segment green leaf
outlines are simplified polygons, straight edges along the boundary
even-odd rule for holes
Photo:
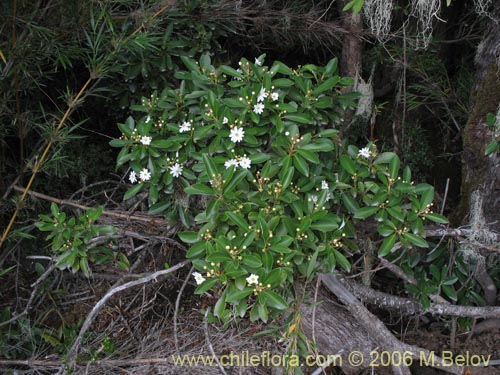
[[[148,212],[149,215],[156,215],[164,212],[171,204],[171,202],[169,201],[161,201],[151,206]]]
[[[175,143],[171,140],[167,139],[156,139],[158,140],[154,140],[151,142],[151,146],[162,149],[164,149],[172,147],[174,144]]]
[[[309,261],[306,272],[306,276],[309,280],[313,272],[317,267],[316,263],[318,255],[319,255],[319,250],[316,250],[311,257],[311,258]]]
[[[341,267],[348,272],[350,272],[351,268],[351,264],[350,263],[344,255],[337,250],[333,248],[333,252],[335,256],[337,263],[340,264]]]
[[[390,176],[392,179],[396,179],[398,176],[399,169],[400,165],[400,160],[398,156],[396,155],[390,160],[389,165]]]
[[[488,144],[485,150],[485,155],[489,155],[498,151],[499,151],[500,147],[499,141],[495,140]]]
[[[310,176],[309,175],[309,166],[305,160],[300,156],[296,154],[293,157],[293,163],[295,167],[300,173],[306,177]]]
[[[411,233],[403,233],[402,236],[409,241],[414,245],[418,247],[427,248],[429,247],[429,245],[427,241],[421,237],[418,236]]]
[[[314,124],[314,120],[311,117],[311,116],[304,113],[294,113],[292,114],[286,114],[284,117],[289,120],[297,123],[304,124]]]
[[[457,293],[453,287],[446,285],[442,284],[441,287],[445,295],[453,301],[455,301],[455,303],[458,299]]]
[[[242,229],[245,231],[248,231],[249,229],[249,225],[244,218],[240,215],[233,212],[228,211],[226,214],[232,223],[236,224],[237,225]]]
[[[333,87],[340,81],[340,77],[339,76],[335,76],[328,79],[322,83],[317,87],[313,90],[313,95],[317,95],[332,88]]]
[[[243,255],[243,258],[242,263],[247,266],[253,268],[257,268],[262,266],[262,262],[261,261],[257,256],[253,255]]]
[[[239,78],[244,78],[243,74],[239,72],[233,68],[225,65],[221,65],[218,69],[222,72],[228,75]]]
[[[220,318],[221,317],[226,305],[225,295],[222,295],[217,302],[214,307],[214,314],[215,316]]]
[[[393,152],[384,152],[380,154],[374,162],[374,164],[383,164],[390,163],[391,160],[398,156]]]
[[[278,294],[270,290],[265,290],[260,293],[264,296],[266,303],[266,305],[272,308],[279,310],[284,310],[288,308],[289,308],[289,306],[287,302]]]
[[[187,231],[183,232],[180,232],[178,233],[178,237],[185,243],[195,243],[199,241],[200,239],[197,232],[191,231]]]
[[[214,189],[210,187],[203,184],[197,184],[199,183],[191,185],[185,188],[184,191],[186,194],[195,195],[215,195]]]
[[[420,202],[420,210],[425,210],[426,206],[433,202],[434,196],[434,189],[431,185],[425,184],[420,184],[417,188],[420,186],[425,185],[425,187],[423,187],[421,191],[417,191],[417,192],[421,192],[422,194]]]
[[[145,186],[143,183],[138,183],[140,184],[135,185],[128,189],[124,196],[123,200],[127,200],[133,197],[143,190]]]
[[[322,218],[318,220],[313,222],[310,226],[310,228],[314,230],[318,230],[322,232],[330,232],[337,229],[338,227],[338,223],[330,218]]]
[[[356,166],[353,160],[347,156],[346,155],[342,155],[340,158],[340,163],[343,168],[351,175],[355,174],[356,172]]]
[[[237,172],[234,177],[224,185],[223,189],[223,193],[226,194],[232,192],[241,181],[248,175],[248,171],[246,169],[242,169]]]
[[[355,199],[349,194],[347,193],[342,195],[342,200],[344,204],[344,205],[348,210],[349,211],[354,214],[359,210],[359,206]]]
[[[379,209],[379,207],[362,207],[357,210],[354,216],[355,219],[365,219],[375,214]]]
[[[226,295],[226,302],[232,303],[241,301],[241,300],[245,299],[253,292],[252,288],[246,287],[248,288],[242,289],[244,290],[235,289]]]
[[[429,214],[425,214],[424,216],[425,218],[440,224],[448,224],[448,220],[445,216],[435,213],[431,213]]]
[[[186,254],[187,258],[191,259],[200,257],[205,253],[206,249],[206,243],[204,242],[199,242],[194,244],[194,245],[190,247]]]
[[[210,279],[205,280],[202,284],[197,287],[194,292],[196,294],[202,294],[211,289],[214,287],[218,280],[214,278],[210,278]]]
[[[396,238],[396,234],[394,232],[393,234],[385,238],[380,248],[379,247],[378,255],[379,257],[383,257],[390,253],[391,250],[394,246]]]
[[[218,170],[213,161],[211,157],[204,153],[202,156],[202,160],[205,167],[206,172],[209,178],[210,179],[211,179],[218,175]]]

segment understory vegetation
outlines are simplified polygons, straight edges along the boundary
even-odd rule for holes
[[[492,1],[398,1],[356,0],[340,2],[199,0],[115,0],[84,2],[60,0],[10,0],[0,3],[0,283],[0,372],[14,374],[221,373],[243,367],[217,360],[228,353],[270,353],[284,359],[278,364],[283,374],[356,373],[323,360],[305,365],[302,359],[334,354],[348,355],[356,344],[375,342],[379,351],[405,352],[405,361],[383,363],[397,373],[416,371],[418,357],[427,350],[473,351],[500,361],[499,334],[500,236],[479,190],[464,198],[462,163],[484,157],[497,169],[500,146],[500,108],[494,95],[482,107],[474,58],[488,24],[497,18]],[[481,118],[484,134],[479,156],[464,153],[463,138],[472,113]],[[181,367],[172,355],[203,355],[213,358],[216,364]],[[274,364],[261,362],[251,373],[272,374]],[[327,332],[335,327],[338,322],[338,345]],[[446,371],[458,374],[464,370],[453,362]],[[327,311],[332,299],[346,309]],[[457,209],[466,202],[467,216]],[[365,361],[357,371],[371,367]]]

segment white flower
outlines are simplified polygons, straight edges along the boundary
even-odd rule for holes
[[[145,121],[146,124],[150,122],[151,118],[149,115],[148,115]]]
[[[147,168],[144,168],[140,171],[139,176],[140,179],[142,183],[143,182],[150,180],[151,176],[151,174]]]
[[[321,189],[323,190],[327,190],[329,189],[329,185],[327,181],[325,180],[324,179],[321,183]]]
[[[140,140],[140,141],[142,144],[147,146],[150,145],[152,138],[148,136],[142,136]]]
[[[249,285],[253,284],[258,285],[259,277],[259,276],[255,274],[251,274],[250,276],[246,278],[246,280]]]
[[[358,153],[358,156],[361,156],[368,159],[371,155],[370,150],[368,147],[363,147],[365,148],[360,149]]]
[[[311,195],[310,197],[310,201],[314,202],[312,203],[317,203],[318,199],[318,196],[316,195]]]
[[[178,177],[182,174],[183,168],[179,163],[175,163],[174,165],[169,167],[171,175],[177,178]]]
[[[251,160],[247,157],[245,156],[241,158],[240,157],[239,164],[242,168],[246,169],[250,168],[251,164]]]
[[[264,108],[264,104],[262,103],[256,103],[258,104],[254,105],[253,112],[260,115],[261,114],[263,113]]]
[[[278,92],[275,92],[271,93],[271,98],[273,101],[277,101],[279,98],[279,94]]]
[[[199,273],[197,272],[195,272],[191,274],[194,276],[194,277],[197,284],[198,285],[202,284],[206,279]]]
[[[237,143],[242,141],[244,137],[244,133],[245,133],[242,127],[232,127],[229,136],[232,142]]]
[[[228,124],[229,121],[227,117],[223,117],[223,119],[222,123],[224,124]]]
[[[137,182],[137,179],[135,171],[131,171],[131,172],[129,176],[129,180],[132,184],[133,183]]]
[[[179,131],[181,133],[187,132],[191,130],[191,127],[192,125],[190,121],[184,121],[182,125],[180,126]]]
[[[237,167],[239,165],[238,160],[234,159],[231,159],[227,160],[224,164],[224,165],[226,168],[227,169],[231,167],[231,166],[235,166]]]
[[[259,94],[257,98],[257,101],[258,103],[264,101],[264,99],[268,97],[268,93],[266,92],[264,88],[261,88]]]
[[[255,58],[254,64],[258,66],[262,66],[262,62],[258,59],[260,58]]]

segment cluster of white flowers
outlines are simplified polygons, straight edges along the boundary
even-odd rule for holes
[[[323,190],[327,190],[329,189],[329,185],[327,181],[326,180],[322,180],[321,185],[321,189]]]
[[[248,157],[244,156],[227,160],[224,164],[225,168],[227,169],[231,167],[232,166],[238,167],[239,166],[245,169],[249,169],[251,165],[251,161]]]
[[[242,141],[245,133],[242,127],[239,127],[233,126],[231,129],[229,137],[233,143],[237,143]]]
[[[191,130],[192,124],[190,121],[184,121],[181,126],[180,124],[179,131],[181,133],[187,132]]]
[[[197,284],[198,285],[202,284],[206,279],[198,272],[195,272],[191,274],[194,276],[194,277]]]
[[[246,278],[246,280],[249,285],[253,284],[258,285],[259,281],[259,276],[255,274],[251,274],[250,276]]]

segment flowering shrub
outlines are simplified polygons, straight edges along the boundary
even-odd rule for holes
[[[371,238],[380,239],[379,256],[395,257],[402,250],[394,245],[398,240],[405,247],[429,247],[422,235],[425,220],[446,224],[446,218],[432,212],[433,188],[427,184],[414,185],[407,167],[400,177],[400,159],[392,151],[379,154],[374,143],[360,149],[343,142],[336,127],[344,110],[354,107],[357,94],[341,94],[341,88],[352,84],[352,80],[338,75],[336,58],[322,68],[311,64],[293,69],[278,61],[269,67],[264,64],[264,55],[252,62],[242,59],[237,70],[225,65],[214,68],[208,55],[203,55],[199,62],[183,57],[187,70],[175,75],[181,82],[178,88],[154,93],[132,109],[143,114],[119,124],[123,136],[110,144],[122,148],[116,163],[132,167],[128,177],[132,185],[125,195],[125,200],[147,189],[151,214],[165,213],[171,220],[180,219],[187,230],[178,234],[180,239],[191,246],[187,253],[197,271],[193,275],[198,286],[196,294],[212,290],[220,296],[213,312],[224,321],[235,315],[242,317],[249,312],[250,319],[267,321],[269,316],[287,308],[291,282],[295,280],[311,280],[317,272],[331,272],[339,267],[350,271],[350,259],[359,249],[356,241],[364,236],[364,223],[370,219],[376,223],[376,233],[370,233]]]

